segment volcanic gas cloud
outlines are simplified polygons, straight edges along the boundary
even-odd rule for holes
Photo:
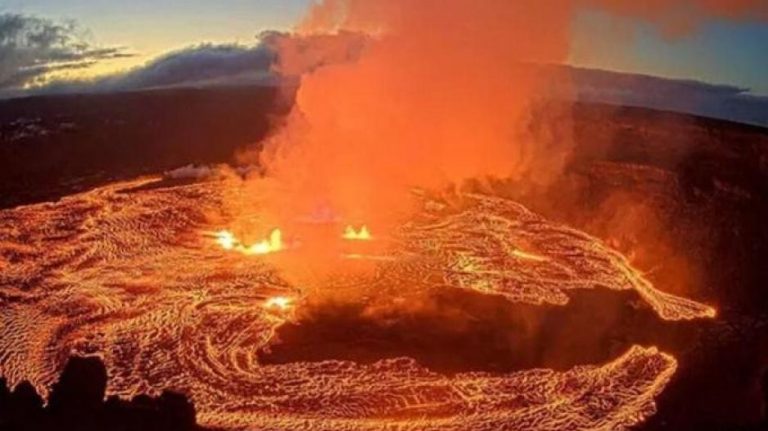
[[[263,149],[244,156],[244,161],[257,159],[265,167],[272,190],[259,207],[267,209],[269,223],[288,227],[300,215],[330,213],[348,223],[369,224],[373,231],[387,231],[409,214],[411,201],[406,197],[414,187],[435,190],[462,185],[469,179],[501,178],[511,180],[517,189],[541,189],[558,176],[569,159],[572,146],[568,108],[546,101],[556,87],[560,97],[570,89],[567,75],[545,73],[540,66],[565,63],[569,54],[572,22],[579,10],[592,9],[652,22],[669,34],[685,34],[710,17],[721,16],[736,19],[767,13],[763,0],[657,0],[643,2],[616,0],[473,1],[469,0],[330,0],[314,3],[294,36],[278,41],[279,69],[286,74],[302,74],[294,111]]]

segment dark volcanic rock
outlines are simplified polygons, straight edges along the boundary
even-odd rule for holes
[[[75,358],[70,360],[65,367],[58,382],[52,386],[48,402],[48,410],[54,415],[63,415],[69,412],[84,412],[89,413],[99,409],[104,399],[106,391],[107,373],[104,365],[98,358],[90,357],[88,358]]]
[[[115,397],[104,400],[107,381],[107,374],[103,363],[98,358],[84,358],[74,357],[67,363],[58,382],[52,385],[47,406],[29,382],[22,382],[11,393],[4,378],[0,380],[0,431],[46,431],[50,430],[65,431],[117,430],[122,431],[179,431],[202,430],[196,423],[194,405],[183,395],[166,391],[156,398],[140,394],[128,402]]]
[[[0,101],[0,208],[54,199],[112,181],[156,173],[194,163],[221,163],[229,161],[236,149],[259,141],[268,133],[271,117],[285,111],[285,105],[280,103],[282,90],[272,87],[242,87],[210,89],[180,89],[107,94],[34,97]]]

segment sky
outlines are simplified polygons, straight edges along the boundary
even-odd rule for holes
[[[137,66],[165,53],[202,43],[252,43],[258,33],[264,30],[287,30],[298,21],[310,0],[134,0],[126,1],[104,0],[0,0],[0,12],[18,13],[58,20],[69,19],[77,21],[80,28],[88,31],[87,38],[95,46],[120,47],[135,55],[104,59],[82,73],[93,75],[105,74]],[[574,26],[574,41],[570,61],[573,65],[673,78],[692,79],[747,88],[757,94],[768,95],[768,24],[755,22],[733,23],[714,21],[704,23],[696,32],[673,39],[663,36],[653,27],[632,22],[621,22],[599,13],[585,12],[580,15]],[[630,28],[628,41],[602,37],[606,27],[618,25]]]
[[[92,43],[105,46],[122,46],[135,53],[135,57],[112,60],[90,72],[107,73],[117,69],[139,65],[167,52],[202,43],[253,43],[257,34],[263,30],[288,30],[302,15],[311,0],[0,0],[0,12],[18,13],[57,20],[75,20],[83,29],[87,29]]]
[[[755,94],[768,95],[768,24],[764,22],[733,22],[718,20],[704,22],[692,32],[671,38],[650,25],[619,19],[595,12],[585,12],[580,15],[574,26],[574,38],[570,61],[581,66],[622,72],[639,73],[669,78],[697,80],[717,84],[726,84],[751,89]],[[603,37],[604,29],[611,26],[619,26],[628,30],[625,38]]]

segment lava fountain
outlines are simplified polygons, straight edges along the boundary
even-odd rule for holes
[[[264,255],[281,251],[284,247],[282,236],[282,231],[279,229],[273,229],[268,238],[253,244],[247,245],[237,238],[235,234],[228,230],[220,230],[212,234],[218,244],[225,250],[232,251],[236,251],[245,255]]]

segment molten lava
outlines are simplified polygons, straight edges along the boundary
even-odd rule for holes
[[[214,236],[217,243],[225,250],[229,250],[236,251],[245,255],[263,255],[281,251],[284,247],[281,230],[275,229],[271,231],[269,238],[250,245],[243,244],[231,231],[223,230],[216,232]]]
[[[234,250],[237,245],[239,245],[239,241],[232,232],[225,230],[220,230],[215,235],[216,241],[223,249],[228,250]]]
[[[575,367],[565,372],[542,369],[505,373],[466,372],[447,376],[428,369],[409,358],[384,359],[371,364],[332,359],[315,362],[261,364],[260,353],[275,343],[275,333],[309,292],[287,280],[268,259],[243,259],[239,254],[285,250],[280,259],[300,254],[300,250],[284,247],[278,230],[257,247],[245,244],[231,231],[216,232],[217,248],[197,233],[216,229],[205,220],[237,196],[235,185],[226,180],[163,188],[141,188],[152,179],[108,186],[55,202],[0,211],[0,260],[5,266],[0,275],[0,371],[12,385],[27,379],[40,389],[51,384],[69,354],[100,355],[110,371],[108,393],[128,397],[151,390],[177,389],[192,397],[203,425],[232,429],[315,430],[498,430],[627,429],[654,413],[654,398],[662,391],[677,367],[675,359],[653,347],[634,346],[606,364]],[[427,293],[456,288],[524,303],[567,305],[571,290],[605,288],[636,291],[664,319],[686,319],[711,315],[711,307],[658,290],[619,254],[585,233],[550,222],[511,201],[487,195],[465,195],[450,201],[424,196],[421,212],[391,233],[393,246],[369,262],[377,268],[369,274],[348,274],[341,264],[336,275],[317,284],[329,292],[352,291],[363,297],[403,304],[392,300],[406,292]],[[236,221],[217,218],[215,225]]]
[[[543,262],[548,259],[545,257],[521,250],[513,250],[511,254],[513,256],[520,259],[533,261],[538,262]]]
[[[268,309],[276,309],[281,311],[285,311],[290,309],[293,305],[293,299],[288,297],[282,296],[275,296],[277,297],[272,297],[268,299],[264,302],[264,307]]]
[[[353,226],[347,226],[344,233],[342,237],[347,240],[352,240],[363,241],[373,239],[367,226],[363,225],[359,230],[355,230]]]

